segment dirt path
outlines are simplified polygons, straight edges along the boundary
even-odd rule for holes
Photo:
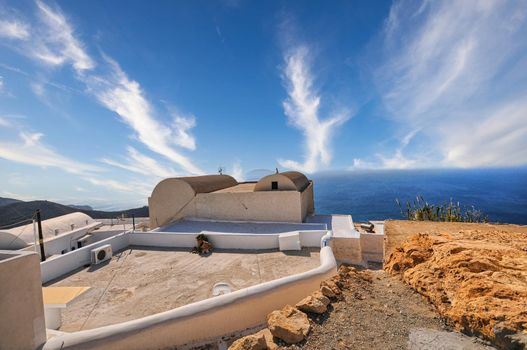
[[[333,304],[333,310],[314,319],[312,331],[306,340],[302,343],[288,347],[290,349],[381,349],[385,350],[394,349],[435,349],[442,348],[436,341],[431,348],[424,345],[431,338],[436,339],[439,334],[441,338],[448,339],[450,345],[455,344],[454,349],[493,349],[484,345],[478,339],[463,336],[457,333],[438,333],[449,330],[430,304],[420,295],[396,278],[390,276],[381,270],[374,271],[366,270],[372,278],[371,282],[358,277],[351,278],[349,287],[343,290],[344,299]],[[442,347],[446,349],[452,349],[452,347]]]

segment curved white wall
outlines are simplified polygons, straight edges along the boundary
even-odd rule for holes
[[[224,295],[208,299],[161,313],[128,322],[58,336],[49,340],[44,346],[44,350],[67,349],[154,349],[171,348],[185,344],[217,338],[230,333],[257,326],[265,322],[266,315],[273,310],[281,308],[286,304],[294,304],[319,287],[320,282],[336,273],[336,262],[330,247],[324,246],[320,252],[321,265],[316,269],[253,286]]]

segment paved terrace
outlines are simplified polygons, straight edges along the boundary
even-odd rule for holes
[[[311,223],[272,223],[260,222],[256,223],[246,222],[210,221],[184,219],[179,221],[154,230],[158,232],[173,232],[196,233],[204,231],[208,231],[230,233],[247,233],[270,234],[274,234],[302,230],[326,230],[327,226],[325,222]]]
[[[273,250],[255,251],[216,250],[209,257],[201,257],[186,250],[138,247],[131,247],[115,254],[110,262],[77,270],[59,280],[46,284],[46,286],[85,286],[91,288],[71,303],[63,312],[62,331],[78,331],[131,320],[150,315],[211,297],[213,286],[219,282],[227,282],[235,290],[309,270],[319,266],[319,248],[286,253]]]

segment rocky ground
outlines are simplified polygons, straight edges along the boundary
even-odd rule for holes
[[[427,330],[439,331],[443,338],[449,329],[427,301],[397,278],[390,276],[382,270],[366,270],[359,274],[351,274],[343,289],[342,299],[333,303],[329,313],[313,317],[313,324],[311,332],[304,342],[288,347],[292,349],[392,349],[425,349],[427,346],[415,346],[422,342]],[[485,349],[482,343],[474,339],[469,339],[470,346],[464,349]],[[428,349],[437,349],[436,344]]]
[[[458,350],[527,349],[527,227],[512,225],[387,221],[385,227],[385,270],[361,270],[341,265],[339,275],[321,284],[321,289],[297,304],[275,311],[268,316],[266,328],[254,334],[226,344],[230,350],[253,349],[396,349],[423,350],[448,349]]]
[[[392,251],[391,255],[386,259],[385,268],[391,274],[398,275],[409,285],[429,300],[452,326],[465,333],[478,335],[487,339],[500,348],[507,349],[524,348],[527,343],[527,235],[523,232],[526,228],[512,225],[474,225],[455,230],[446,230],[444,226],[431,227],[408,237],[406,241]]]
[[[493,349],[478,339],[464,336],[458,333],[452,332],[426,300],[397,278],[389,275],[381,270],[365,270],[359,271],[341,266],[338,280],[334,279],[340,287],[341,293],[332,299],[324,313],[307,312],[304,307],[305,302],[297,304],[297,308],[305,311],[305,318],[309,325],[309,333],[303,337],[305,327],[299,315],[294,315],[295,320],[288,326],[282,326],[294,332],[295,328],[302,339],[284,338],[283,328],[278,333],[275,318],[280,312],[274,312],[275,316],[267,318],[269,329],[248,340],[235,343],[230,349],[379,349],[387,350],[392,349],[451,349],[482,350]],[[293,315],[291,309],[287,308],[285,315]],[[288,341],[283,341],[280,337]]]

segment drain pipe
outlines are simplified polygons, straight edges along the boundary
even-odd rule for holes
[[[328,230],[326,234],[321,238],[321,248],[328,246],[329,246],[329,241],[333,238],[333,234],[332,230]]]

